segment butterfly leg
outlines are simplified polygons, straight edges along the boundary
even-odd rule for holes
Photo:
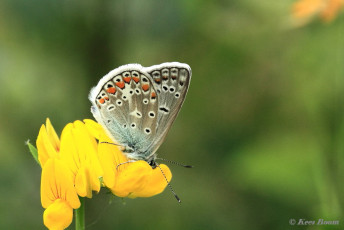
[[[136,162],[136,160],[129,160],[131,161],[123,162],[121,163],[116,166],[116,170],[118,170],[118,167],[125,164],[130,163]]]

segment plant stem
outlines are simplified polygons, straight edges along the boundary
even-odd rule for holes
[[[85,199],[84,197],[80,197],[80,202],[81,204],[79,208],[75,210],[75,229],[78,230],[85,230]]]

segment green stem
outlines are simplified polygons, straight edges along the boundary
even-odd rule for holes
[[[75,229],[78,230],[85,230],[85,199],[84,197],[80,197],[80,200],[81,206],[79,207],[80,208],[75,210]]]

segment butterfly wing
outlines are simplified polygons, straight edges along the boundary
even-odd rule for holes
[[[155,89],[158,95],[158,111],[156,131],[155,138],[149,147],[149,151],[153,153],[157,150],[164,140],[172,124],[176,118],[181,108],[186,96],[189,86],[192,74],[190,66],[186,64],[175,62],[165,63],[145,68],[145,70],[149,75],[153,83]]]
[[[157,93],[150,78],[141,65],[137,64],[129,64],[118,68],[110,72],[99,81],[98,85],[91,90],[89,98],[92,103],[91,110],[97,122],[101,124],[107,132],[110,137],[112,137],[113,141],[127,147],[134,149],[136,153],[127,154],[130,158],[137,159],[146,159],[150,153],[145,153],[145,149],[152,143],[156,135],[156,130],[158,115],[158,100]]]

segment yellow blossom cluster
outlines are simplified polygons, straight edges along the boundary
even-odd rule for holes
[[[299,25],[303,25],[307,23],[313,19],[315,17],[319,17],[325,22],[330,22],[335,19],[335,18],[339,12],[343,9],[344,5],[344,0],[298,0],[293,4],[292,9],[292,16],[296,21]]]
[[[120,150],[118,146],[110,144],[102,143],[103,142],[113,143],[101,126],[92,120],[77,121],[67,124],[63,130],[60,139],[57,135],[49,119],[47,119],[46,125],[42,125],[36,142],[38,153],[38,159],[42,168],[41,183],[41,201],[42,205],[45,209],[43,216],[44,225],[50,229],[65,229],[70,225],[73,219],[73,209],[78,209],[80,205],[79,197],[83,197],[92,198],[92,192],[99,192],[101,187],[107,187],[115,196],[132,198],[139,197],[149,197],[161,193],[165,188],[167,184],[165,179],[159,168],[153,169],[146,161],[138,161],[123,164],[118,167],[117,166],[122,163],[130,161]],[[165,165],[161,164],[160,167],[169,182],[172,177],[171,170]]]

